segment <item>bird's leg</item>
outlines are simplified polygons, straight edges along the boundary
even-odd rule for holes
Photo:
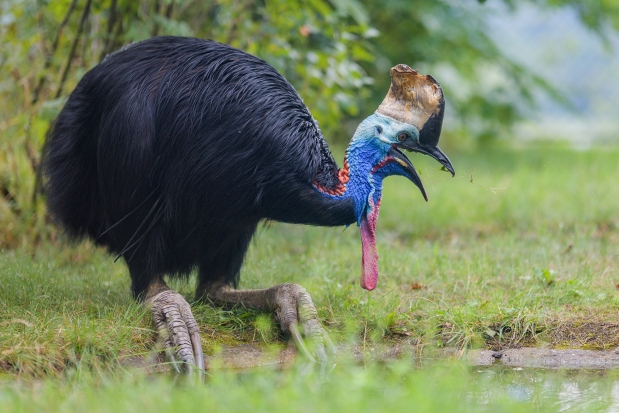
[[[199,333],[199,329],[196,321],[192,314],[190,306],[180,294],[170,289],[162,279],[149,285],[144,298],[144,303],[150,310],[161,341],[167,354],[175,369],[179,372],[183,369],[188,373],[192,372],[194,367],[204,371],[205,365]],[[179,367],[178,362],[184,363]]]
[[[319,321],[316,309],[309,294],[302,286],[295,284],[283,284],[267,289],[243,290],[236,290],[226,283],[217,282],[198,286],[197,297],[209,300],[215,304],[229,307],[239,305],[261,311],[273,312],[283,331],[290,334],[298,348],[311,360],[315,360],[305,345],[299,330],[300,324],[304,336],[312,343],[316,356],[320,362],[326,362],[328,353],[335,354],[335,348]]]

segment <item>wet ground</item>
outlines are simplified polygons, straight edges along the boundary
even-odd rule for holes
[[[500,365],[511,367],[546,368],[589,369],[598,369],[619,368],[619,352],[613,351],[567,349],[563,350],[534,348],[522,348],[518,349],[509,349],[501,352],[497,352],[486,350],[471,350],[462,356],[469,364],[477,366]],[[445,353],[452,353],[452,356],[457,356],[459,351],[449,350]]]
[[[471,366],[495,366],[531,368],[594,369],[619,369],[619,350],[594,350],[529,348],[509,349],[498,352],[487,350],[468,350],[464,351],[453,348],[434,350],[422,349],[414,346],[396,345],[377,348],[364,348],[356,346],[342,346],[338,348],[338,356],[349,357],[356,361],[384,360],[409,358],[421,366],[443,359],[461,359]],[[209,365],[227,369],[250,369],[264,367],[283,367],[292,364],[297,356],[297,352],[293,346],[266,348],[253,344],[222,346],[214,355],[205,357]],[[127,360],[127,364],[142,367],[151,364],[145,359],[133,357]],[[159,362],[165,362],[162,358]]]
[[[421,363],[432,360],[448,358],[460,358],[473,366],[480,366],[501,365],[509,367],[544,368],[589,369],[602,369],[619,368],[619,351],[585,350],[572,349],[562,350],[554,349],[532,348],[509,349],[499,352],[488,350],[469,350],[464,352],[453,348],[449,348],[433,352],[420,352],[413,348],[406,349],[400,345],[379,349],[363,349],[358,347],[340,348],[338,352],[351,353],[355,359],[360,361],[366,359],[389,359],[411,357]],[[290,346],[278,351],[264,351],[259,346],[251,345],[223,347],[217,356],[209,357],[211,362],[223,367],[243,369],[271,365],[284,365],[292,363],[296,355],[295,349]]]
[[[419,368],[414,370],[431,372],[437,361],[453,359],[463,360],[470,367],[464,370],[455,368],[459,389],[464,386],[467,403],[480,406],[480,412],[495,411],[491,406],[510,404],[518,408],[504,411],[553,411],[619,413],[619,351],[567,350],[536,348],[509,349],[499,352],[484,350],[432,349],[406,344],[379,347],[339,346],[336,360],[361,362],[375,360],[387,362],[396,359],[413,361]],[[257,372],[265,368],[271,371],[290,366],[298,356],[294,346],[266,347],[253,344],[222,346],[215,355],[206,357],[213,371],[220,369]],[[152,368],[153,363],[137,357],[125,361],[135,367]],[[169,370],[164,360],[160,359],[155,371]],[[335,364],[330,371],[337,368]]]

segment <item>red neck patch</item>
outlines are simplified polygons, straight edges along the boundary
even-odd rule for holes
[[[346,184],[349,182],[350,178],[349,165],[345,156],[344,161],[344,166],[339,170],[338,174],[338,178],[339,182],[332,188],[328,188],[314,181],[313,186],[319,191],[326,194],[333,196],[341,196],[345,193],[347,188]]]

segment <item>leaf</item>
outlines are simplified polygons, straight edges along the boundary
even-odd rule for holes
[[[411,284],[411,289],[414,290],[420,290],[426,287],[422,284],[417,282],[415,282]]]
[[[553,277],[553,271],[551,270],[545,269],[541,269],[536,267],[534,270],[534,275],[547,286],[551,286],[554,282]]]

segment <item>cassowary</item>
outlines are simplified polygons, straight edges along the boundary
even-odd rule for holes
[[[292,86],[271,66],[256,57],[217,42],[191,38],[161,37],[139,42],[110,55],[82,78],[48,132],[41,163],[49,212],[74,240],[87,236],[125,260],[130,272],[132,294],[148,306],[171,359],[204,369],[204,361],[197,324],[185,299],[166,285],[164,276],[183,276],[197,268],[198,283],[196,297],[227,306],[240,305],[274,313],[283,331],[289,332],[298,345],[305,351],[299,329],[317,343],[314,354],[323,360],[332,347],[308,293],[298,284],[285,284],[261,290],[235,290],[243,260],[257,225],[264,220],[336,227],[356,223],[360,226],[363,252],[361,287],[374,290],[378,275],[375,231],[384,177],[401,174],[411,180],[427,199],[420,177],[400,148],[431,155],[454,175],[450,161],[437,146],[443,118],[444,102],[441,86],[430,76],[421,76],[404,64],[392,68],[392,88],[377,111],[360,123],[347,150],[343,168],[337,166],[317,124]]]

